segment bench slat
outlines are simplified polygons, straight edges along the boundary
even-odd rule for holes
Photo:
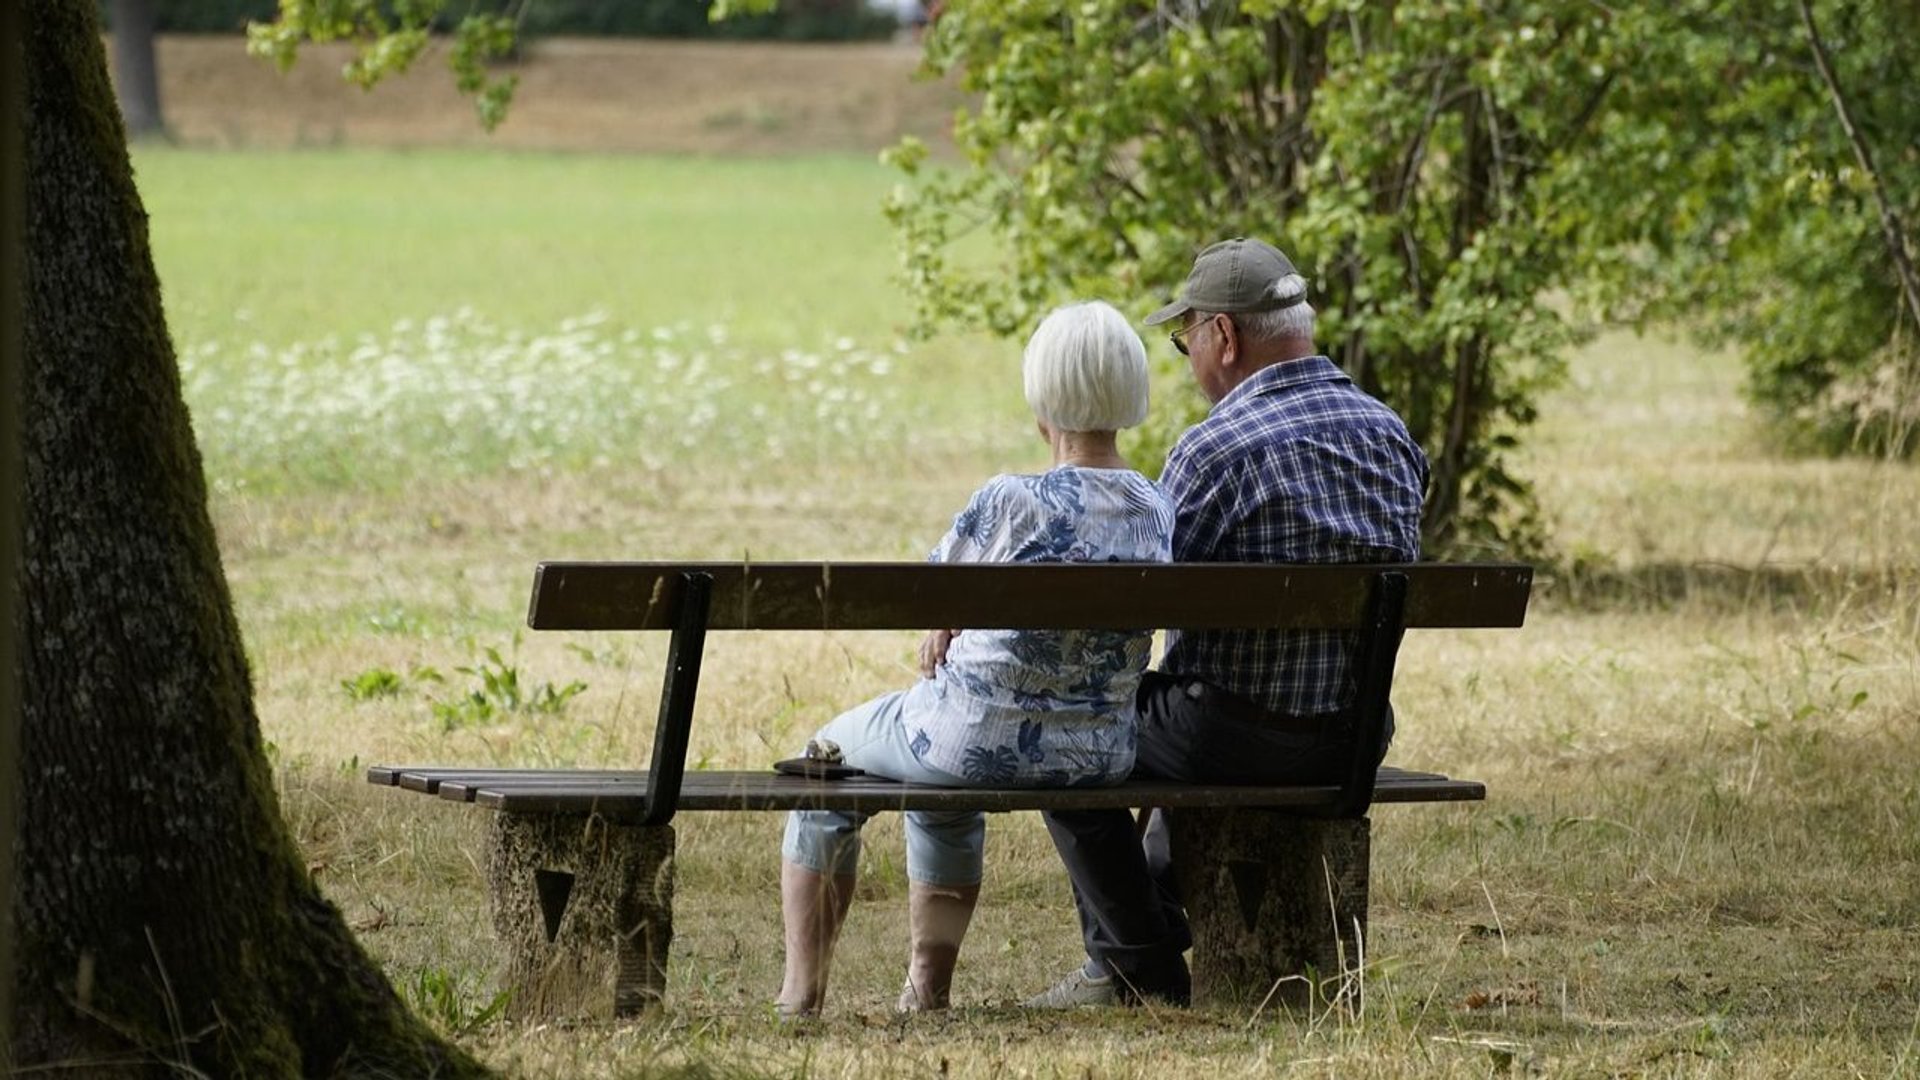
[[[614,792],[638,795],[648,790],[646,770],[600,772],[588,771],[556,771],[547,775],[538,774],[486,777],[449,777],[434,780],[431,789],[423,784],[408,784],[409,789],[457,802],[473,802],[481,791],[520,794],[543,792],[570,792],[588,784],[597,793]],[[1416,781],[1448,781],[1443,774],[1389,770],[1383,782],[1401,784]],[[884,777],[856,781],[872,785],[885,785],[889,794],[905,790],[909,787]],[[833,788],[844,786],[850,781],[836,781]],[[748,772],[739,775],[756,777],[761,774]],[[684,797],[680,803],[681,808],[689,808]],[[1000,789],[960,789],[970,791]]]
[[[1359,627],[1371,581],[1385,569],[1408,574],[1407,628],[1511,628],[1523,625],[1533,570],[1524,564],[1296,565],[1240,564],[1053,564],[543,562],[536,571],[528,622],[539,630],[671,630],[682,573],[703,571],[714,578],[708,630],[923,629],[932,626],[1101,629],[1216,628],[1349,629]]]
[[[1336,787],[1285,787],[1183,784],[1137,780],[1111,788],[1045,789],[947,788],[910,785],[875,778],[823,782],[759,771],[701,771],[687,774],[677,808],[687,811],[830,809],[863,811],[965,809],[996,811],[1152,806],[1250,806],[1307,809],[1330,804],[1339,793]],[[614,821],[641,813],[648,773],[638,770],[587,771],[423,768],[378,766],[368,771],[370,782],[390,784],[505,811],[528,813],[601,813]],[[1376,803],[1484,800],[1484,785],[1431,773],[1382,768],[1376,782]]]

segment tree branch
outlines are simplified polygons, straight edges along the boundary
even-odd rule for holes
[[[1796,0],[1816,63],[1857,163],[1869,180],[1878,207],[1880,222],[1889,252],[1895,264],[1903,295],[1916,327],[1920,329],[1920,283],[1906,248],[1904,227],[1886,192],[1883,181],[1873,162],[1870,148],[1859,131],[1841,88],[1828,51],[1820,35],[1808,0]]]

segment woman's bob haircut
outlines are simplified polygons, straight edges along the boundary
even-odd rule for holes
[[[1115,431],[1140,424],[1147,416],[1149,379],[1146,355],[1141,339],[1121,313],[1105,302],[1091,301],[1058,307],[1041,322],[1026,345],[1023,364],[1025,396],[1036,418],[1053,429],[1064,431]]]

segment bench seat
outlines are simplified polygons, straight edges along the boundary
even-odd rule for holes
[[[1205,785],[1139,780],[1108,787],[1012,789],[920,786],[871,777],[823,781],[762,771],[695,771],[685,774],[676,806],[681,811],[828,809],[856,811],[949,810],[1015,811],[1154,807],[1269,808],[1304,812],[1333,806],[1341,790],[1336,786]],[[380,765],[368,769],[368,782],[515,813],[597,814],[612,822],[639,821],[645,808],[649,774],[646,770],[544,770]],[[1484,800],[1484,784],[1387,767],[1378,771],[1372,800],[1378,804]]]

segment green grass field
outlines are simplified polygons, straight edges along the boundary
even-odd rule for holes
[[[1573,359],[1571,383],[1550,400],[1528,456],[1567,565],[1548,575],[1524,632],[1413,635],[1402,655],[1395,760],[1488,781],[1485,805],[1379,810],[1364,1008],[1303,1015],[1151,1012],[1031,1018],[1010,1006],[1074,962],[1078,942],[1061,873],[1037,819],[994,819],[985,900],[963,960],[954,1015],[902,1024],[889,1015],[906,948],[898,826],[876,820],[826,1022],[795,1033],[768,1018],[779,964],[776,815],[683,817],[671,1009],[664,1016],[614,1028],[481,1026],[458,1037],[493,1062],[532,1075],[1268,1076],[1273,1075],[1920,1076],[1920,470],[1771,455],[1740,401],[1738,358],[1610,333]],[[153,150],[136,158],[174,331],[287,813],[323,883],[407,996],[448,1030],[462,1030],[494,993],[480,813],[367,787],[359,770],[375,760],[535,764],[636,763],[647,749],[664,642],[648,635],[520,635],[529,570],[538,558],[914,558],[981,479],[1043,462],[1019,396],[1017,345],[969,335],[905,344],[906,309],[877,202],[892,178],[863,159],[727,161],[433,152],[213,153]],[[692,754],[713,767],[761,767],[841,708],[912,677],[908,635],[723,636],[711,644]],[[525,689],[586,685],[550,710],[473,706],[470,695],[509,669]]]

